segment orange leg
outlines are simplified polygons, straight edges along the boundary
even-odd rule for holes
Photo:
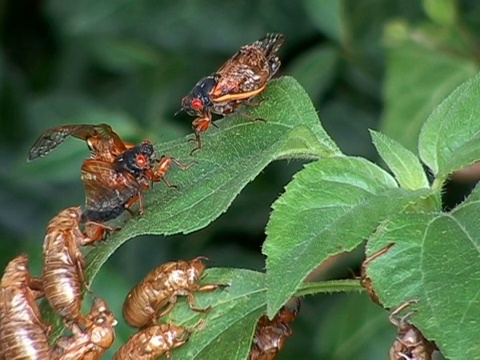
[[[197,150],[201,149],[202,145],[200,137],[200,133],[205,131],[209,128],[212,123],[212,115],[209,113],[207,113],[203,116],[198,118],[193,121],[192,126],[194,130],[196,147],[191,151],[190,155],[191,155]]]

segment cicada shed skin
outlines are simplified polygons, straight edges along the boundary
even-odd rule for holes
[[[143,329],[132,336],[114,355],[114,360],[155,360],[160,356],[165,355],[167,359],[170,359],[172,350],[181,346],[187,342],[191,332],[183,327],[170,324],[160,324]]]
[[[249,45],[244,46],[215,73],[200,80],[188,95],[182,99],[182,109],[190,115],[198,117],[192,123],[195,134],[196,147],[194,150],[201,148],[200,133],[206,131],[212,123],[212,114],[217,114],[223,116],[233,113],[240,104],[255,105],[259,103],[251,103],[252,99],[264,91],[270,80],[278,70],[281,64],[276,54],[286,38],[281,34],[267,34],[265,37]]]
[[[108,307],[105,301],[99,298],[95,298],[90,311],[86,318],[86,323],[83,330],[75,324],[72,328],[73,335],[61,338],[57,341],[53,350],[53,359],[58,360],[75,360],[79,359],[86,360],[100,360],[104,354],[113,344],[115,340],[115,333],[114,328],[117,322],[113,314]]]
[[[275,359],[284,346],[286,338],[292,335],[292,331],[289,324],[295,319],[300,309],[300,303],[299,299],[295,298],[295,306],[292,310],[284,306],[271,321],[266,315],[262,316],[257,323],[255,334],[252,343],[249,360],[271,360]]]
[[[431,342],[424,338],[423,334],[414,326],[408,323],[407,320],[414,312],[410,312],[398,319],[397,315],[405,309],[415,303],[417,302],[413,300],[401,305],[393,311],[391,313],[389,317],[390,322],[398,328],[398,335],[389,352],[389,360],[431,360],[433,352],[436,350],[436,346]]]
[[[127,323],[132,327],[141,328],[153,324],[160,318],[169,313],[175,305],[177,300],[177,296],[187,296],[189,306],[192,310],[200,312],[208,311],[211,308],[199,308],[195,306],[195,292],[210,292],[226,285],[214,284],[199,285],[198,282],[201,278],[205,267],[203,263],[206,257],[198,257],[190,261],[186,261],[168,262],[154,269],[137,285],[131,290],[127,296],[123,306],[123,315]]]
[[[82,291],[84,287],[87,287],[84,272],[85,266],[84,257],[80,249],[81,246],[92,244],[95,240],[87,237],[80,228],[80,221],[82,212],[79,207],[72,207],[64,210],[51,220],[47,228],[43,249],[44,264],[43,267],[42,280],[44,287],[45,296],[53,309],[66,320],[70,321],[83,323],[84,319],[80,313],[82,304]]]
[[[21,255],[10,261],[6,268],[0,284],[0,358],[8,360],[26,359],[37,360],[45,360],[50,359],[51,352],[49,346],[48,339],[48,335],[50,327],[43,321],[37,304],[35,300],[42,296],[41,281],[30,276],[28,264],[28,259],[26,255]]]

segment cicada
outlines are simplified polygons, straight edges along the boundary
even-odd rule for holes
[[[273,360],[282,349],[284,345],[286,338],[292,335],[292,331],[289,324],[295,319],[300,309],[300,302],[296,297],[295,300],[296,304],[292,310],[284,306],[271,321],[266,315],[262,316],[257,323],[257,326],[255,332],[249,357],[250,360]]]
[[[414,326],[408,323],[407,320],[414,312],[410,312],[400,318],[395,317],[402,311],[416,302],[417,301],[412,300],[401,305],[393,311],[391,313],[389,317],[390,322],[398,328],[398,335],[389,352],[389,360],[432,360],[432,353],[436,350],[436,346],[431,342],[424,338],[423,334]]]
[[[53,350],[53,358],[56,360],[75,360],[79,359],[86,360],[100,360],[104,354],[113,344],[115,340],[115,333],[114,328],[117,322],[113,314],[105,301],[99,298],[94,298],[90,312],[86,318],[86,322],[84,326],[84,330],[75,324],[72,328],[73,335],[58,339]]]
[[[181,346],[187,342],[191,332],[185,328],[171,324],[162,324],[146,328],[134,334],[115,354],[113,360],[155,360],[164,354],[170,360],[172,350]]]
[[[80,228],[80,223],[82,212],[80,207],[71,207],[62,211],[51,220],[47,228],[45,239],[43,246],[43,254],[44,260],[42,278],[45,295],[53,310],[63,317],[65,320],[70,321],[84,323],[84,319],[81,314],[82,298],[82,291],[84,287],[88,288],[84,272],[85,266],[84,257],[80,249],[81,246],[92,244],[99,239],[93,238],[89,238]]]
[[[212,114],[217,114],[223,116],[230,114],[235,111],[240,104],[255,105],[251,100],[264,91],[268,83],[278,70],[281,64],[280,60],[276,55],[285,38],[283,34],[267,34],[265,37],[249,45],[244,46],[215,73],[200,80],[194,87],[189,94],[182,99],[182,109],[190,115],[197,117],[192,124],[195,133],[196,149],[200,149],[202,145],[200,138],[200,133],[206,131],[212,123]]]
[[[132,206],[138,202],[140,215],[144,210],[143,192],[149,189],[154,182],[162,181],[170,187],[175,187],[164,178],[172,162],[185,170],[190,166],[182,164],[172,157],[156,157],[153,145],[148,141],[144,141],[140,145],[132,147],[116,157],[113,162],[109,162],[93,159],[87,159],[83,164],[81,178],[85,188],[86,200],[85,210],[82,216],[82,221],[87,223],[100,224],[117,217],[125,210],[129,211]]]
[[[51,352],[49,347],[48,338],[50,326],[45,323],[42,318],[37,304],[35,300],[43,295],[41,280],[31,277],[29,271],[27,255],[21,255],[10,261],[6,268],[0,283],[0,358],[9,359],[30,359],[43,360],[50,359]]]
[[[199,308],[195,306],[195,292],[208,292],[227,285],[213,284],[199,285],[198,282],[200,280],[205,268],[203,261],[206,257],[198,257],[190,261],[179,261],[166,263],[154,269],[137,285],[131,290],[127,296],[123,306],[123,314],[127,323],[133,327],[140,328],[150,324],[154,324],[157,319],[164,316],[170,312],[176,304],[177,296],[187,296],[189,306],[192,310],[202,312],[208,311],[211,307],[203,308]]]
[[[185,169],[189,167],[170,157],[156,158],[153,146],[148,139],[137,146],[123,141],[108,124],[93,125],[83,124],[81,125],[65,125],[50,129],[44,132],[32,147],[29,153],[29,161],[46,155],[61,144],[70,136],[85,140],[91,152],[90,158],[85,160],[81,169],[81,178],[85,188],[86,198],[86,207],[81,220],[97,232],[96,238],[102,237],[106,231],[114,229],[103,223],[115,218],[136,203],[140,203],[140,213],[143,213],[143,198],[141,192],[149,189],[152,183],[163,180],[168,186],[173,186],[164,177],[172,162]]]

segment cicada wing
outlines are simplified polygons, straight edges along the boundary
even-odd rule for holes
[[[65,139],[73,134],[83,127],[85,125],[65,125],[63,126],[55,127],[47,130],[41,135],[30,149],[28,157],[28,161],[31,161],[37,158],[45,156],[58,146],[65,141]]]
[[[84,183],[86,199],[86,209],[101,211],[108,211],[126,204],[133,198],[139,194],[140,190],[140,186],[130,174],[126,173],[120,173],[115,170],[112,163],[91,159],[87,159],[82,166],[82,182]]]

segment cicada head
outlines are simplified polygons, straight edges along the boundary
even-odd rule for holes
[[[193,116],[201,116],[204,112],[206,108],[212,106],[210,95],[218,83],[219,78],[220,77],[216,74],[204,78],[199,81],[192,90],[189,94],[182,99],[182,109],[190,115]]]
[[[153,146],[148,140],[143,142],[139,145],[127,150],[120,155],[115,159],[115,166],[117,170],[121,171],[125,171],[131,174],[136,177],[141,176],[147,169],[151,169],[155,163],[155,151]]]

